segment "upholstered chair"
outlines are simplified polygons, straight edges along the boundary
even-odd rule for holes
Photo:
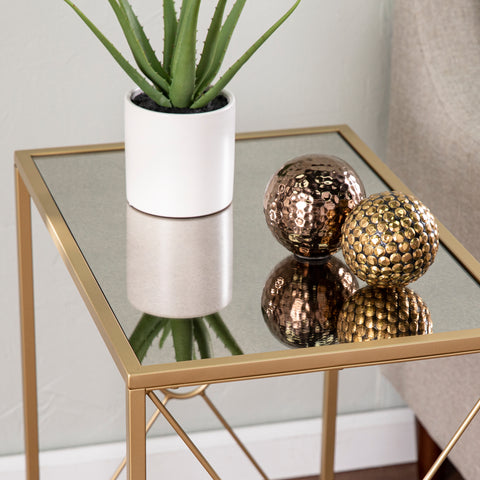
[[[476,258],[480,260],[480,0],[396,0],[394,8],[394,27],[391,64],[391,93],[387,163]],[[432,439],[443,448],[480,396],[480,355],[464,356],[408,363],[384,367],[383,371],[413,411]],[[450,455],[453,464],[466,480],[480,480],[480,417],[474,420]]]

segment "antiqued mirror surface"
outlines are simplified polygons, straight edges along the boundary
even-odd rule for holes
[[[265,188],[271,176],[286,162],[300,155],[313,153],[337,156],[349,163],[363,181],[367,195],[388,190],[387,186],[339,134],[335,132],[239,140],[236,149],[236,181],[234,202],[229,209],[212,216],[188,220],[170,219],[148,216],[128,206],[125,199],[124,176],[124,157],[122,151],[35,157],[35,162],[50,191],[122,328],[143,364],[163,364],[195,357],[222,357],[234,354],[267,352],[316,345],[327,350],[330,344],[342,341],[382,338],[376,333],[386,330],[382,323],[392,306],[401,310],[416,304],[413,325],[399,322],[390,327],[391,334],[405,334],[409,328],[416,334],[443,332],[480,327],[478,285],[442,245],[434,263],[423,277],[409,286],[409,292],[380,297],[374,314],[367,307],[373,294],[369,292],[357,303],[369,314],[358,323],[364,326],[354,334],[348,323],[353,317],[344,316],[341,324],[342,332],[337,331],[337,313],[351,293],[351,282],[345,269],[341,252],[336,253],[331,270],[296,263],[291,254],[274,239],[265,222],[262,205]],[[290,282],[275,299],[266,299],[265,294],[280,283]],[[267,314],[269,301],[281,305],[276,317]],[[302,331],[298,330],[299,322],[308,314],[315,318]]]

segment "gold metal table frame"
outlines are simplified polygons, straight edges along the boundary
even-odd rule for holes
[[[195,387],[191,395],[201,395],[223,424],[235,438],[234,433],[206,395],[205,386],[216,383],[319,371],[325,371],[324,386],[323,424],[320,479],[332,480],[337,398],[338,373],[341,369],[480,352],[480,329],[452,331],[417,337],[400,338],[364,343],[353,349],[343,344],[330,345],[325,351],[320,347],[199,360],[161,365],[141,366],[50,193],[33,161],[34,157],[51,156],[83,152],[98,152],[122,150],[123,144],[102,145],[22,151],[15,152],[16,201],[24,408],[25,445],[27,480],[39,480],[39,457],[33,277],[31,211],[32,198],[125,382],[127,413],[127,476],[129,480],[141,480],[146,478],[146,432],[160,412],[165,417],[214,479],[220,478],[201,454],[166,408],[167,401],[176,395],[172,389],[184,386]],[[409,189],[387,168],[347,125],[242,134],[236,140],[271,138],[337,132],[390,188],[410,193]],[[480,284],[480,265],[466,249],[440,224],[440,240],[476,281]],[[424,479],[431,479],[458,439],[480,408],[479,400]],[[159,410],[146,425],[146,399],[147,395]],[[161,390],[165,396],[161,402],[155,390]],[[259,466],[255,464],[263,478],[267,478]],[[253,460],[247,450],[240,444],[246,455]]]

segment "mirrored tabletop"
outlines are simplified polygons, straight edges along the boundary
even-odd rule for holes
[[[332,354],[344,355],[339,367],[359,365],[375,363],[375,358],[388,361],[431,356],[480,350],[480,294],[474,268],[465,268],[443,241],[445,229],[441,227],[441,245],[435,261],[425,275],[410,285],[407,293],[394,298],[386,293],[373,301],[378,308],[365,319],[346,317],[339,323],[339,311],[352,293],[365,285],[350,274],[340,251],[326,263],[309,263],[296,258],[276,241],[266,224],[263,209],[264,192],[269,179],[285,162],[304,154],[325,154],[340,157],[351,165],[363,182],[367,195],[404,187],[347,127],[240,135],[236,145],[235,195],[231,207],[214,215],[191,219],[171,219],[147,215],[129,206],[125,198],[124,153],[120,147],[31,156],[56,205],[140,363],[158,371],[178,361],[183,365],[200,366],[212,358],[228,366],[237,362],[253,365],[258,361],[291,358],[292,352],[308,351],[310,358],[317,358],[311,369],[323,366],[320,357]],[[412,300],[418,302],[430,316],[417,318],[414,325],[402,323],[401,309]],[[244,375],[252,377],[289,370],[280,365],[270,371],[267,367]],[[379,347],[403,348],[391,357],[375,352]],[[397,321],[385,324],[385,312],[396,309]],[[233,378],[240,375],[224,373],[223,378]],[[465,351],[459,352],[459,341],[465,345]],[[177,195],[182,196],[182,186],[179,182]],[[476,340],[468,344],[466,337]]]

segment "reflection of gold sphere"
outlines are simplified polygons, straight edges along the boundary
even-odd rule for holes
[[[306,347],[324,344],[334,343],[337,318],[344,301],[358,288],[357,282],[344,263],[334,257],[323,263],[311,263],[299,261],[291,255],[277,265],[268,278],[263,291],[261,304],[264,318],[270,330],[281,342],[293,347]]]
[[[337,332],[339,342],[343,343],[354,342],[359,342],[379,339],[428,334],[432,332],[432,324],[429,311],[422,298],[409,289],[402,287],[390,287],[384,288],[368,286],[357,291],[344,303],[338,319]]]
[[[371,285],[383,286],[394,285],[405,285],[418,279],[433,262],[439,246],[438,228],[434,218],[429,209],[413,196],[397,192],[385,192],[370,196],[359,204],[347,218],[343,226],[342,245],[343,254],[346,262],[354,274]]]
[[[264,210],[266,221],[275,238],[285,247],[297,255],[311,258],[328,256],[339,249],[341,236],[341,228],[346,216],[365,196],[363,184],[354,171],[348,164],[338,157],[313,154],[299,157],[287,163],[271,178],[266,190],[264,200]]]

